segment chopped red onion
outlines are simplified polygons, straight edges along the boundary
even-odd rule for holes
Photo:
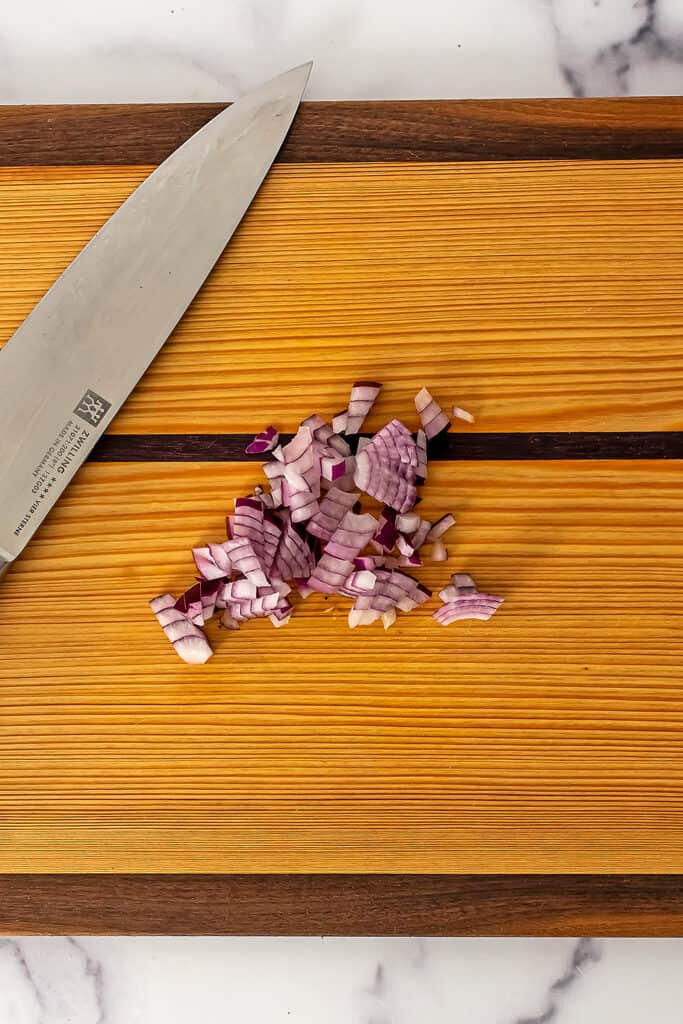
[[[284,580],[308,579],[314,565],[313,553],[307,541],[294,525],[289,514],[285,513],[282,518],[282,533],[275,559],[275,568],[279,577]]]
[[[443,606],[434,613],[433,617],[444,626],[462,619],[473,619],[488,620],[503,602],[503,598],[480,592],[469,574],[460,573],[452,575],[452,583],[439,595],[444,602]]]
[[[432,526],[427,535],[426,540],[428,542],[433,542],[442,537],[444,533],[454,525],[456,521],[453,515],[448,513],[437,520]]]
[[[246,578],[239,578],[239,579],[229,582],[223,584],[221,592],[221,599],[228,605],[233,602],[253,599],[257,597],[259,588],[250,580]]]
[[[377,578],[374,572],[368,569],[358,570],[351,573],[347,578],[344,585],[345,590],[354,593],[359,593],[373,590],[376,584]]]
[[[294,610],[289,598],[294,584],[301,599],[317,592],[351,598],[350,628],[382,621],[385,630],[395,623],[398,611],[409,612],[429,599],[431,592],[403,569],[422,566],[419,550],[426,541],[432,543],[431,560],[444,561],[448,555],[441,536],[456,522],[450,513],[431,524],[414,510],[420,499],[416,489],[427,477],[427,442],[448,426],[447,416],[425,388],[415,397],[422,425],[415,440],[404,423],[394,418],[372,437],[357,437],[355,456],[342,434],[357,435],[380,390],[380,384],[360,381],[353,385],[348,408],[330,423],[316,413],[304,420],[290,442],[281,447],[276,429],[271,426],[255,437],[246,450],[254,454],[272,453],[272,459],[263,466],[269,488],[257,483],[251,495],[235,498],[234,512],[226,517],[227,541],[203,545],[192,552],[200,577],[178,600],[166,593],[150,602],[153,612],[180,658],[191,663],[203,663],[213,654],[202,627],[219,610],[221,626],[233,630],[253,618],[268,617],[275,628],[288,623]],[[469,575],[457,573],[440,594],[444,606],[433,616],[444,625],[462,618],[489,618],[503,599],[480,593]],[[378,518],[363,510],[361,492],[384,505]],[[472,421],[468,413],[456,406],[453,415]],[[326,611],[332,613],[337,604],[329,604]]]
[[[302,521],[315,513],[306,511],[314,505],[320,494],[320,451],[322,447],[319,442],[315,441],[309,427],[301,426],[292,440],[282,449],[285,466],[285,476],[288,486],[289,501],[284,502],[291,507],[295,521]],[[299,496],[298,500],[294,500],[300,491],[306,498]]]
[[[171,594],[163,594],[153,599],[149,602],[152,610],[155,616],[160,612],[173,608],[175,608],[176,600]]]
[[[397,533],[396,546],[400,554],[405,557],[411,556],[414,552],[414,548],[403,534]]]
[[[416,473],[418,483],[423,484],[427,479],[427,464],[428,460],[427,443],[427,437],[424,430],[421,428],[417,430],[416,438],[417,460],[418,461]]]
[[[422,388],[415,398],[415,405],[428,441],[432,439],[450,426],[450,422],[442,409],[434,399],[426,388]]]
[[[453,406],[453,416],[460,419],[472,424],[475,422],[474,416],[466,410],[457,406]]]
[[[370,443],[356,456],[356,468],[354,479],[358,488],[400,513],[408,512],[414,506],[417,496],[416,481],[417,451],[414,439],[405,426],[397,420],[393,420],[374,436]]]
[[[435,562],[446,561],[448,557],[448,553],[446,547],[441,539],[437,539],[433,544],[432,548],[431,557],[432,561]]]
[[[328,541],[341,523],[347,512],[352,509],[359,497],[358,492],[345,492],[336,487],[332,486],[321,500],[319,510],[309,521],[306,525],[307,532],[324,541]]]
[[[223,545],[229,552],[234,570],[242,574],[257,586],[268,586],[268,580],[250,541],[245,538],[236,538]]]
[[[371,381],[358,381],[352,386],[344,431],[347,436],[357,434],[380,392],[382,385]]]
[[[371,514],[358,515],[349,511],[325,546],[321,557],[310,576],[309,585],[312,589],[325,593],[334,593],[340,588],[353,569],[353,559],[357,557],[373,535],[377,526],[377,520]]]
[[[391,508],[386,505],[380,516],[378,528],[375,534],[374,541],[381,553],[384,550],[391,551],[396,544],[398,537],[398,530],[396,526],[396,512]]]
[[[247,497],[243,498],[236,498],[234,502],[234,512],[231,522],[232,539],[243,538],[250,542],[254,552],[260,563],[263,564],[264,528],[264,510],[262,501],[258,498]]]
[[[177,607],[178,603],[171,594],[164,594],[152,600],[150,605],[155,615],[162,626],[167,637],[172,644],[177,654],[185,661],[192,664],[203,664],[212,656],[213,652],[207,641],[203,632],[190,618]],[[170,619],[170,613],[175,613],[175,617]]]
[[[212,616],[216,602],[216,597],[222,585],[222,580],[216,579],[212,580],[200,580],[187,590],[177,601],[175,607],[197,625],[201,625]]]
[[[345,477],[352,476],[355,470],[355,456],[348,456],[344,457],[336,453],[332,455],[323,456],[321,460],[321,474],[323,479],[331,482],[335,482]]]
[[[220,625],[224,628],[235,630],[240,630],[240,624],[230,613],[227,609],[221,614]]]
[[[396,516],[396,526],[399,531],[404,534],[409,534],[414,532],[418,527],[420,523],[420,518],[419,514],[413,511]]]
[[[290,605],[287,609],[283,608],[275,609],[268,617],[275,628],[280,628],[286,625],[290,620],[294,608]]]
[[[420,549],[426,540],[431,529],[432,524],[429,521],[421,519],[417,528],[413,534],[409,537],[410,543],[415,551]]]
[[[396,608],[392,607],[382,614],[382,620],[383,626],[385,630],[389,629],[395,622],[397,617]]]
[[[176,640],[173,644],[174,649],[183,661],[189,664],[204,664],[212,657],[213,652],[204,635],[200,637],[196,636],[186,636]]]
[[[362,594],[357,597],[353,609],[359,612],[371,610],[375,613],[375,618],[387,612],[393,607],[403,611],[409,611],[429,598],[431,592],[421,585],[411,576],[400,571],[389,571],[378,569],[375,574],[377,578],[376,584],[371,592]],[[356,624],[365,624],[361,617]],[[375,620],[367,619],[368,623]]]
[[[207,580],[222,579],[229,575],[232,570],[232,562],[225,544],[210,544],[205,547],[193,549],[192,553],[198,570],[203,578]]]
[[[273,426],[269,426],[262,432],[256,435],[245,450],[247,454],[264,454],[272,450],[277,446],[279,439],[279,433]]]
[[[366,570],[373,571],[375,569],[384,566],[387,557],[383,555],[366,555],[364,556],[359,556],[354,559],[354,568],[360,571]]]
[[[348,417],[347,410],[343,410],[333,417],[332,424],[333,429],[336,434],[343,434],[346,430]]]

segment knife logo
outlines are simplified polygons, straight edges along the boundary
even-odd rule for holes
[[[89,388],[84,395],[75,409],[74,413],[91,426],[97,427],[111,407],[111,403],[108,402],[94,391]]]

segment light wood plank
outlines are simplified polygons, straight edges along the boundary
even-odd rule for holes
[[[322,598],[304,602],[292,624],[278,632],[263,620],[232,634],[214,634],[217,654],[203,670],[179,663],[146,608],[146,598],[168,588],[177,590],[192,577],[191,545],[220,535],[227,501],[255,480],[256,467],[208,465],[87,465],[0,590],[0,871],[277,871],[638,872],[683,870],[683,767],[682,620],[683,514],[680,499],[681,462],[437,463],[425,491],[424,514],[453,509],[460,518],[447,565],[426,567],[422,577],[433,586],[461,567],[507,600],[493,621],[441,628],[421,609],[391,629],[346,630],[342,609],[326,614]]]
[[[315,406],[331,410],[344,404],[350,379],[376,376],[387,384],[379,415],[403,414],[418,384],[427,383],[445,403],[461,402],[478,416],[477,431],[680,429],[683,425],[683,161],[640,162],[542,162],[405,165],[398,164],[280,165],[274,168],[243,225],[200,296],[116,422],[115,432],[249,432],[271,420],[289,430]],[[87,168],[0,168],[0,339],[7,338],[68,262],[150,168]]]

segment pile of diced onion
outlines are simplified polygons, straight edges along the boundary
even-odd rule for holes
[[[431,598],[431,592],[408,571],[422,565],[422,545],[430,543],[432,561],[447,560],[443,537],[456,521],[450,513],[431,523],[417,513],[418,489],[427,479],[427,443],[451,426],[448,416],[424,387],[414,400],[421,424],[415,437],[401,421],[393,419],[371,438],[357,436],[382,387],[375,382],[359,381],[352,387],[348,408],[328,422],[316,413],[305,419],[290,442],[280,446],[278,432],[271,426],[255,437],[246,450],[251,454],[271,454],[264,468],[268,486],[257,485],[251,495],[235,498],[233,514],[227,517],[228,539],[192,550],[199,577],[179,599],[165,593],[150,602],[153,611],[177,654],[187,663],[204,664],[213,653],[202,627],[219,612],[222,627],[234,629],[253,618],[268,617],[276,628],[286,624],[295,610],[291,598],[296,591],[303,599],[314,592],[342,596],[352,602],[347,618],[351,628],[381,621],[386,629],[393,625],[399,612],[407,613]],[[479,592],[470,575],[458,572],[439,595],[443,606],[432,616],[443,626],[464,618],[489,619],[503,599]],[[361,499],[365,494],[383,505],[379,516],[362,510]],[[452,415],[473,422],[470,414],[455,406]]]

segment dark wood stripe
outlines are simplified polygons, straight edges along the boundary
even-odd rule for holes
[[[466,433],[449,434],[431,443],[429,456],[438,460],[611,459],[683,459],[683,432],[519,433]],[[150,461],[264,462],[264,456],[248,456],[244,449],[252,439],[251,435],[223,435],[189,434],[185,435],[106,435],[92,452],[90,458],[98,462]],[[285,443],[292,437],[289,433],[280,436]]]
[[[477,100],[304,102],[278,159],[285,162],[507,160],[530,159],[625,159],[683,157],[683,97],[631,97],[612,99]],[[156,164],[223,108],[223,104],[183,104],[20,106],[0,106],[0,165]]]
[[[683,875],[128,875],[71,875],[0,875],[0,933],[93,934],[390,935],[683,936]]]

